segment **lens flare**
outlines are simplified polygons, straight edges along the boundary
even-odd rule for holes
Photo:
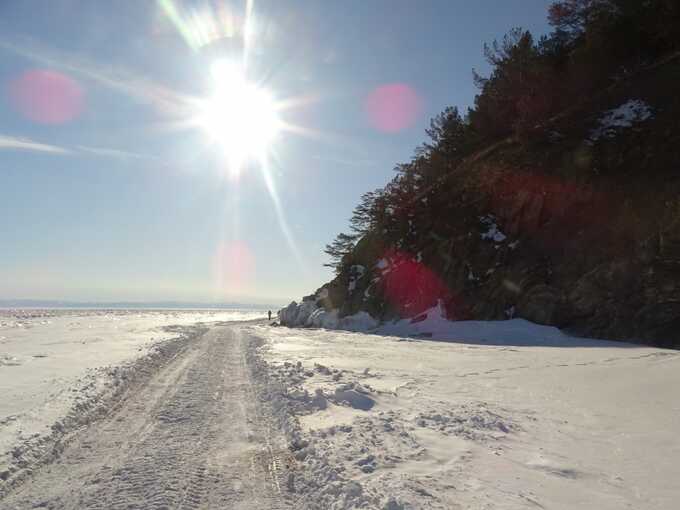
[[[302,270],[306,270],[306,265],[298,248],[293,235],[288,224],[283,207],[280,200],[272,175],[269,163],[264,157],[260,162],[260,169],[266,186],[273,203],[281,231],[282,232],[290,250],[299,266]]]
[[[254,0],[244,0],[243,9],[234,9],[234,5],[220,0],[215,0],[202,9],[185,5],[175,0],[157,0],[163,14],[172,24],[191,49],[201,53],[202,58],[214,58],[210,67],[213,89],[207,98],[193,98],[188,103],[190,113],[171,125],[177,129],[198,129],[206,133],[208,139],[223,152],[229,168],[228,176],[236,181],[245,162],[253,161],[259,169],[273,204],[281,231],[291,251],[303,271],[306,267],[285,216],[285,209],[279,197],[271,165],[276,158],[275,143],[280,132],[287,132],[305,136],[320,138],[323,133],[296,125],[279,117],[279,113],[310,104],[318,99],[311,93],[299,98],[275,99],[269,91],[262,87],[262,81],[271,81],[272,71],[258,74],[260,80],[253,80],[249,54],[265,31],[260,29],[254,18]],[[218,271],[222,287],[238,286],[242,267],[248,273],[253,266],[248,260],[252,260],[245,245],[237,243],[221,245],[218,251],[218,267],[234,266],[237,272]],[[231,214],[233,238],[238,239],[238,214]]]
[[[214,82],[214,94],[203,103],[197,122],[214,142],[222,148],[229,162],[233,172],[237,171],[248,158],[258,159],[267,152],[279,131],[281,126],[277,113],[277,107],[271,95],[265,90],[247,81],[240,65],[221,60],[214,62],[211,70]]]
[[[217,248],[215,256],[215,265],[216,281],[222,293],[237,293],[248,289],[255,274],[256,265],[252,251],[246,242],[238,240],[228,242],[221,242]]]
[[[395,133],[411,127],[422,111],[422,100],[415,90],[408,85],[400,83],[394,83],[381,86],[372,91],[366,99],[365,107],[368,119],[372,126],[381,131],[389,133]]]
[[[62,124],[74,119],[82,112],[84,104],[84,91],[75,80],[59,72],[49,70],[37,69],[25,72],[10,83],[9,94],[13,104],[25,117],[34,122],[42,124]]]
[[[197,3],[179,2],[172,0],[156,0],[161,11],[172,24],[190,48],[196,51],[224,39],[237,41],[242,35],[244,22],[243,15],[226,2],[206,2],[201,5]]]
[[[381,272],[382,279],[381,284],[384,295],[388,302],[403,316],[414,316],[419,314],[441,302],[444,307],[448,318],[460,319],[465,317],[466,312],[464,302],[458,295],[454,294],[446,284],[434,271],[415,259],[409,254],[393,250],[389,250],[383,255]]]

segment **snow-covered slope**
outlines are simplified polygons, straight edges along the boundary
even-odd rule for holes
[[[447,341],[322,330],[247,326],[246,330],[267,340],[261,351],[273,388],[268,397],[275,401],[283,427],[287,429],[295,460],[287,487],[299,495],[298,507],[335,509],[350,508],[428,508],[675,509],[680,498],[680,402],[676,396],[680,378],[680,352],[622,343],[572,338],[552,328],[538,327],[525,321],[443,323],[437,332],[437,320],[421,321],[422,332]],[[404,325],[394,324],[383,330],[404,333]]]

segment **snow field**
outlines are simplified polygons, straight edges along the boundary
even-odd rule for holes
[[[265,341],[258,353],[260,379],[269,381],[263,397],[273,405],[294,457],[287,487],[297,498],[298,508],[350,509],[355,508],[397,509],[416,508],[638,508],[673,509],[680,496],[678,485],[680,441],[675,432],[680,424],[680,409],[673,394],[680,375],[680,353],[628,344],[571,338],[557,330],[515,320],[488,324],[441,323],[432,320],[416,323],[438,340],[440,332],[448,342],[313,329],[249,326],[245,329]]]
[[[42,310],[1,310],[0,315],[0,392],[4,396],[0,401],[0,495],[13,484],[29,475],[35,466],[50,461],[58,455],[61,443],[72,433],[107,411],[109,405],[125,392],[132,382],[142,380],[182,346],[198,331],[196,323],[261,318],[263,314],[257,311],[168,311]]]

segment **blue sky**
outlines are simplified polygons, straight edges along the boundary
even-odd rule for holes
[[[0,299],[133,300],[229,301],[283,303],[311,292],[331,277],[322,248],[347,226],[347,219],[362,193],[384,185],[391,178],[395,164],[409,160],[431,118],[448,105],[470,106],[475,93],[470,70],[487,71],[481,46],[519,25],[538,35],[547,31],[546,12],[550,0],[406,1],[254,1],[248,76],[277,100],[291,106],[278,114],[284,122],[302,129],[280,132],[271,148],[265,173],[254,161],[241,169],[238,179],[231,176],[220,147],[211,144],[207,132],[191,124],[193,104],[211,94],[211,62],[239,54],[238,34],[245,11],[243,2],[134,2],[18,1],[0,3],[0,239]],[[385,130],[375,123],[368,105],[373,95],[392,83],[409,89],[419,106],[398,129]],[[58,91],[43,103],[22,100],[25,89],[42,76]],[[212,21],[217,31],[198,30]],[[53,111],[51,101],[60,101],[61,110]],[[168,6],[177,14],[173,24]],[[231,33],[224,20],[233,20]]]

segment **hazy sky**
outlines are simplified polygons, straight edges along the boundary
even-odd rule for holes
[[[470,69],[487,72],[481,45],[501,36],[509,29],[519,25],[537,34],[546,32],[547,0],[337,1],[254,1],[249,19],[248,76],[283,106],[278,115],[292,129],[281,130],[269,151],[265,168],[254,161],[242,168],[237,178],[228,168],[224,152],[194,121],[197,103],[209,96],[214,85],[210,70],[213,60],[240,57],[244,2],[162,1],[6,0],[0,3],[0,242],[0,297],[81,300],[157,300],[285,302],[309,293],[329,279],[322,247],[343,229],[361,194],[387,183],[396,163],[408,161],[417,145],[423,142],[429,119],[448,105],[469,106],[475,95]]]

